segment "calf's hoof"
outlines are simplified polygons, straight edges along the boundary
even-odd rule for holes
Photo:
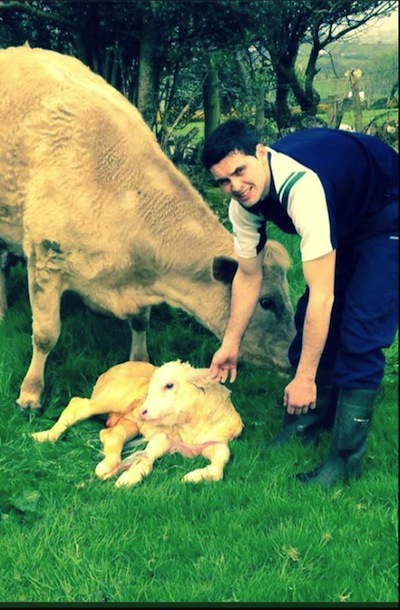
[[[141,473],[137,472],[138,473],[134,473],[126,471],[118,478],[114,486],[118,488],[123,487],[130,487],[134,486],[138,484],[142,481],[143,477]]]
[[[190,472],[185,475],[181,480],[185,483],[195,483],[217,481],[222,480],[223,476],[222,472],[216,473],[218,472],[211,472],[206,468],[200,468],[202,469],[197,469]]]
[[[113,476],[119,471],[121,462],[120,461],[112,463],[106,460],[104,460],[98,464],[95,470],[95,473],[98,478],[105,480]]]
[[[36,432],[31,434],[32,437],[35,441],[40,443],[45,442],[54,442],[55,439],[53,439],[49,430],[45,430],[45,431]]]

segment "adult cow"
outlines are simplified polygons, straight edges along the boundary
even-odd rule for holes
[[[65,290],[76,292],[91,309],[131,321],[133,337],[130,360],[148,360],[145,334],[151,306],[163,302],[186,311],[220,338],[227,320],[232,278],[237,265],[230,235],[183,174],[176,168],[163,152],[138,111],[124,96],[75,58],[47,50],[22,46],[0,50],[0,242],[4,253],[24,257],[27,262],[29,294],[33,320],[32,329],[33,356],[17,401],[22,408],[38,408],[44,384],[45,363],[60,334],[60,299]],[[284,370],[287,365],[286,351],[293,334],[293,314],[286,277],[289,260],[286,250],[275,242],[270,242],[264,267],[265,277],[258,308],[246,333],[241,355],[257,365]],[[0,276],[0,304],[5,302],[4,278]]]

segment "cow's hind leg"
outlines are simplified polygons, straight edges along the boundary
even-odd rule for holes
[[[107,479],[117,473],[121,465],[121,455],[123,447],[126,441],[138,435],[138,429],[137,424],[133,421],[122,417],[117,424],[111,427],[103,429],[100,433],[100,439],[103,445],[104,459],[96,466],[95,474],[102,479]]]
[[[203,457],[210,460],[210,464],[206,467],[194,470],[186,474],[182,479],[183,482],[198,483],[204,481],[218,481],[222,479],[224,468],[229,459],[230,455],[229,446],[225,443],[216,443],[205,448],[202,452]]]
[[[149,362],[149,359],[147,347],[147,336],[146,334],[150,319],[151,308],[149,307],[142,310],[139,314],[128,318],[128,322],[131,332],[131,347],[129,359],[131,361],[140,361]]]
[[[106,409],[101,409],[96,402],[86,398],[73,397],[67,406],[62,412],[59,418],[52,428],[32,434],[32,437],[39,442],[44,442],[46,441],[55,442],[67,428],[81,421],[91,418],[92,416],[104,413]]]

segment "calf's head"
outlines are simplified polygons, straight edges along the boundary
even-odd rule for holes
[[[200,399],[204,397],[205,387],[219,382],[209,379],[209,369],[196,369],[185,363],[174,361],[165,364],[155,371],[150,382],[147,396],[139,411],[138,418],[145,422],[157,424],[164,426],[174,425],[185,421],[187,415]]]

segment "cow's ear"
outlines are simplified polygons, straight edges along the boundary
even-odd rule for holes
[[[193,369],[189,372],[188,377],[188,381],[197,387],[204,388],[208,387],[217,383],[219,383],[218,379],[212,379],[210,376],[210,368],[200,368],[198,369]]]
[[[215,280],[225,283],[231,284],[237,269],[238,265],[237,261],[231,258],[226,257],[222,256],[218,256],[213,259],[213,276]]]

